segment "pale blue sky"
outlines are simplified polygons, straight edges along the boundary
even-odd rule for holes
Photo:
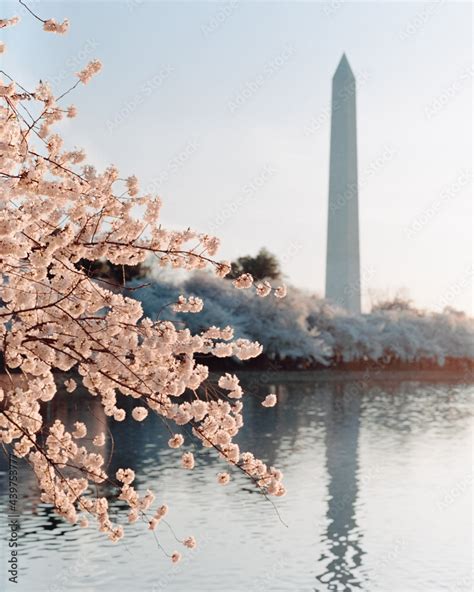
[[[470,3],[440,2],[265,2],[190,3],[186,2],[35,2],[30,5],[44,18],[71,18],[71,29],[65,37],[48,34],[14,2],[3,4],[23,17],[23,25],[2,32],[8,46],[1,67],[19,77],[30,88],[40,77],[54,80],[57,91],[67,89],[75,71],[95,56],[105,64],[102,74],[69,98],[79,108],[79,116],[63,129],[71,142],[84,147],[96,165],[117,164],[125,176],[136,172],[146,186],[153,186],[164,200],[163,223],[175,227],[190,226],[222,237],[221,258],[233,258],[266,247],[283,260],[284,271],[293,284],[320,292],[324,289],[331,77],[344,50],[358,79],[358,105],[361,265],[366,306],[369,293],[391,297],[400,287],[421,306],[438,309],[446,304],[471,311],[472,63],[471,53],[472,13]]]

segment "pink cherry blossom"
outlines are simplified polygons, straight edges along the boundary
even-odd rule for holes
[[[140,422],[144,420],[148,415],[148,410],[144,407],[135,407],[132,411],[132,416],[135,420]]]
[[[271,407],[275,406],[277,402],[277,398],[275,394],[268,394],[265,398],[263,402],[262,401],[262,406],[267,407]]]
[[[214,259],[220,244],[219,238],[187,228],[177,231],[163,227],[160,196],[141,192],[139,180],[131,170],[122,175],[113,164],[101,171],[89,162],[81,147],[67,148],[58,130],[65,119],[78,115],[75,106],[64,106],[63,97],[81,83],[86,84],[103,68],[99,59],[93,59],[79,71],[69,90],[57,97],[39,72],[37,88],[28,89],[10,73],[0,80],[0,348],[7,370],[12,370],[0,391],[0,441],[29,462],[39,484],[41,503],[48,504],[67,522],[85,527],[90,521],[114,543],[125,535],[121,521],[132,524],[140,519],[153,530],[169,512],[166,503],[153,510],[155,493],[133,486],[135,475],[133,467],[120,468],[113,474],[100,448],[110,443],[108,423],[125,421],[130,407],[132,420],[145,421],[150,413],[158,415],[171,432],[169,447],[176,450],[184,444],[184,436],[173,431],[182,429],[195,443],[212,450],[221,461],[238,466],[265,494],[283,495],[282,475],[233,442],[243,424],[242,401],[243,390],[236,375],[225,374],[216,381],[203,361],[208,356],[246,360],[262,353],[260,342],[235,338],[231,326],[215,327],[195,333],[181,322],[166,321],[166,315],[148,319],[129,286],[118,286],[92,276],[92,265],[112,264],[127,269],[153,257],[159,267],[191,272],[213,268],[219,283],[231,270],[231,264]],[[63,388],[81,409],[80,421],[71,416],[66,423],[48,415],[44,403],[54,400]],[[182,296],[171,305],[176,313],[200,313],[205,303],[197,296]],[[97,434],[95,416],[82,420],[90,405],[80,402],[79,396],[92,397],[101,405],[107,422]],[[270,288],[265,281],[254,286],[252,275],[245,274],[233,281],[236,289],[254,288],[257,295],[266,296]],[[47,32],[66,33],[70,22],[37,17]],[[109,498],[128,505],[126,520],[109,511]],[[194,453],[184,452],[180,462],[185,469],[194,468]],[[18,18],[0,20],[0,29],[17,23]],[[195,548],[195,538],[189,537],[182,542],[186,548]],[[218,483],[229,483],[229,473],[218,474]],[[39,115],[32,124],[28,110]],[[176,552],[171,557],[175,564],[182,556]],[[283,288],[276,288],[274,296],[281,297]]]
[[[219,472],[217,479],[219,484],[224,485],[226,485],[230,480],[230,475],[226,472],[221,472],[220,474]]]
[[[189,469],[193,469],[195,465],[195,461],[194,456],[191,452],[187,452],[183,454],[181,462],[183,468]]]
[[[184,539],[183,544],[186,547],[190,549],[192,549],[196,548],[197,545],[196,540],[193,536],[191,536]]]
[[[169,447],[173,448],[177,448],[181,447],[184,442],[184,437],[180,434],[176,434],[171,438],[169,439],[168,443]]]
[[[69,28],[69,22],[66,18],[62,23],[58,23],[53,19],[49,19],[45,21],[44,20],[43,29],[48,32],[52,32],[60,34],[63,34],[67,32]]]

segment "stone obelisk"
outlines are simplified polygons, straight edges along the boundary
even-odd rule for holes
[[[329,187],[326,274],[326,298],[352,313],[360,313],[361,308],[358,203],[356,109],[356,81],[347,59],[344,53],[332,79],[332,104]]]

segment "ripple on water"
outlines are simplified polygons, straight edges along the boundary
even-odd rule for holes
[[[115,466],[135,466],[138,489],[153,488],[158,502],[170,504],[169,521],[178,537],[195,534],[199,547],[194,553],[184,551],[183,563],[175,566],[164,556],[143,524],[132,525],[123,542],[115,546],[92,528],[84,530],[64,523],[39,501],[34,481],[24,473],[22,484],[25,510],[22,519],[22,580],[16,591],[120,592],[127,590],[179,592],[263,592],[354,590],[402,592],[436,592],[455,588],[458,592],[471,590],[469,550],[471,546],[469,524],[471,483],[469,479],[473,388],[469,385],[424,384],[401,382],[368,386],[364,391],[350,389],[351,383],[334,381],[326,384],[276,384],[281,404],[270,411],[248,398],[244,426],[239,442],[244,450],[254,450],[261,458],[284,469],[288,495],[274,501],[285,526],[272,505],[252,489],[241,474],[236,474],[228,487],[219,487],[214,480],[222,465],[212,451],[195,448],[197,464],[194,472],[179,471],[180,452],[167,449],[168,436],[154,418],[142,424],[131,422],[113,426],[114,439],[122,445],[116,449]],[[167,553],[180,547],[163,524],[156,534]],[[1,508],[6,509],[7,497],[5,465],[0,465]],[[126,512],[116,505],[117,516],[124,520]]]

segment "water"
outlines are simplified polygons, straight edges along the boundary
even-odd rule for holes
[[[216,474],[224,467],[212,451],[196,448],[197,466],[192,472],[179,469],[180,453],[165,446],[168,436],[158,419],[111,425],[116,443],[114,466],[132,466],[137,471],[139,488],[152,487],[161,502],[170,504],[169,523],[180,538],[192,533],[198,540],[198,549],[183,553],[183,562],[172,566],[142,523],[131,526],[124,540],[114,546],[92,527],[86,530],[64,524],[40,500],[28,467],[21,468],[21,495],[24,501],[21,521],[20,576],[18,585],[6,583],[7,548],[5,518],[1,521],[3,542],[1,562],[5,590],[45,592],[67,591],[220,592],[322,592],[327,590],[385,592],[458,592],[472,590],[471,487],[472,385],[390,381],[368,385],[348,380],[286,382],[275,384],[281,404],[268,410],[249,398],[240,443],[284,471],[288,495],[271,505],[238,473],[226,488],[215,484]],[[54,411],[68,419],[74,406],[83,414],[89,404],[98,421],[92,432],[100,430],[101,413],[95,399],[69,397],[69,407],[60,404]],[[156,533],[166,551],[183,550],[163,524]],[[2,458],[0,478],[2,516],[6,510],[6,464]],[[275,374],[252,378],[253,384],[263,395],[270,390],[267,380],[275,381]]]

